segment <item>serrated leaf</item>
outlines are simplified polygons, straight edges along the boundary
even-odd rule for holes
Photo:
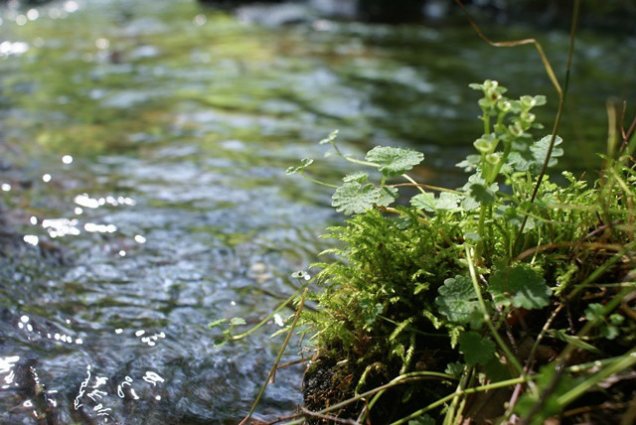
[[[477,209],[481,207],[481,205],[477,200],[470,196],[467,196],[462,200],[461,204],[461,208],[466,211],[472,211]]]
[[[458,275],[453,278],[446,279],[443,284],[438,290],[439,295],[435,298],[435,303],[438,307],[439,312],[445,316],[450,322],[458,324],[467,324],[474,320],[476,313],[480,315],[478,299],[473,287],[471,279],[464,276]]]
[[[458,379],[461,377],[464,372],[465,368],[465,365],[461,363],[457,362],[453,362],[448,364],[447,365],[444,372],[445,373],[454,377]]]
[[[459,342],[460,350],[464,355],[465,360],[468,365],[473,366],[478,364],[485,365],[494,357],[495,349],[495,344],[489,339],[474,331],[470,331],[462,334],[459,338]]]
[[[498,190],[498,184],[494,183],[487,187],[482,184],[472,184],[470,187],[470,196],[477,202],[481,205],[492,205],[496,200],[496,193]]]
[[[366,160],[375,164],[379,165],[379,169],[381,173],[388,177],[398,176],[410,170],[424,159],[424,154],[408,149],[377,146],[370,150],[366,156]]]
[[[530,146],[530,150],[534,159],[535,163],[540,166],[544,163],[549,149],[551,139],[550,135],[544,137],[540,140],[534,143]],[[557,164],[558,161],[557,158],[562,157],[564,153],[564,149],[557,147],[563,142],[562,137],[556,136],[554,147],[552,151],[548,165],[551,167]]]
[[[466,157],[466,159],[456,164],[457,167],[464,169],[464,171],[469,172],[477,169],[479,165],[481,160],[481,156],[472,154]]]
[[[458,209],[458,205],[461,199],[459,195],[453,193],[447,192],[441,192],[435,206],[437,210],[445,210],[454,211]]]
[[[291,175],[304,172],[304,170],[314,162],[314,160],[310,158],[305,158],[301,160],[301,164],[297,166],[292,166],[287,168],[286,173],[287,175]]]
[[[346,176],[342,179],[345,183],[354,181],[360,183],[364,183],[368,181],[368,174],[364,172],[356,172]]]
[[[342,186],[338,187],[332,197],[332,205],[338,212],[342,212],[346,215],[358,214],[370,210],[374,205],[379,204],[386,199],[382,189],[378,188],[371,184],[362,184],[356,181],[351,181],[343,184]]]
[[[486,375],[491,382],[503,381],[504,380],[511,379],[512,377],[509,370],[496,356],[492,356],[491,360],[486,364],[485,364],[483,368]]]
[[[518,152],[511,152],[508,158],[507,163],[512,169],[516,171],[523,172],[528,171],[533,163],[533,162],[526,159]]]
[[[327,138],[323,139],[318,143],[321,144],[321,145],[333,143],[337,137],[339,132],[340,131],[336,129],[331,132]]]
[[[495,271],[489,280],[489,289],[496,305],[502,307],[512,305],[519,308],[532,309],[542,308],[548,305],[551,293],[551,289],[547,285],[542,275],[526,264],[520,264],[518,265],[505,267],[499,270]]]
[[[423,210],[431,212],[435,211],[436,200],[434,194],[429,192],[421,193],[414,196],[410,199],[410,202],[413,207]]]
[[[388,206],[396,200],[398,196],[398,189],[391,187],[384,186],[380,189],[381,195],[377,202],[376,201],[376,205],[381,206]]]

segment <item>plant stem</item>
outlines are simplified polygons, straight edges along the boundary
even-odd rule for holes
[[[467,371],[465,366],[465,372],[464,372],[455,392],[455,396],[452,401],[444,418],[443,425],[453,425],[455,422],[455,418],[461,411],[460,409],[458,412],[458,406],[460,398],[460,394],[466,387],[472,375],[473,370],[471,369]]]
[[[299,304],[292,323],[275,359],[274,363],[268,375],[267,379],[262,386],[247,415],[238,425],[246,425],[255,411],[270,381],[276,373],[278,366],[291,337],[302,312],[306,296],[308,292],[308,286],[305,286],[301,296]]]
[[[484,320],[488,327],[492,335],[504,353],[511,366],[513,366],[515,370],[519,375],[523,375],[523,369],[517,358],[510,350],[499,334],[494,325],[488,312],[487,307],[483,298],[476,274],[473,258],[473,254],[467,244],[465,248],[471,279],[479,304]]]
[[[396,377],[388,383],[377,387],[326,408],[314,413],[323,414],[346,407],[348,405],[367,398],[378,393],[386,390],[406,383],[428,379],[454,380],[455,378],[450,375],[437,372],[420,371],[416,372],[412,372]],[[287,423],[284,425],[299,425],[303,423],[305,419],[299,419]]]
[[[311,177],[309,177],[303,174],[303,177],[307,179],[309,181],[316,184],[333,189],[337,189],[339,187],[336,185],[330,184]]]
[[[376,168],[380,168],[380,165],[378,164],[367,161],[357,159],[350,156],[346,156],[343,158],[352,163]],[[406,174],[402,174],[401,176],[408,181],[413,185],[422,193],[426,193],[422,187],[412,178]]]
[[[575,40],[575,35],[577,30],[577,26],[580,7],[580,0],[575,0],[574,3],[571,23],[570,38],[568,50],[568,57],[566,67],[563,90],[559,88],[557,91],[559,98],[558,107],[551,135],[549,146],[540,172],[535,185],[530,200],[530,204],[534,203],[546,172],[549,164],[555,143],[563,112],[565,103],[565,98],[568,90]],[[520,228],[519,234],[523,233],[528,217],[526,214]],[[545,59],[547,62],[547,57],[543,56]]]
[[[344,156],[343,158],[348,161],[355,164],[378,168],[381,166],[378,164],[367,161],[357,159],[350,156]]]
[[[438,400],[400,420],[391,423],[391,425],[400,425],[420,416],[429,411],[446,403],[456,397],[480,392],[489,391],[494,389],[503,388],[525,382],[527,378],[521,377],[511,379],[485,385],[470,388],[453,393]]]
[[[274,317],[274,315],[286,307],[298,294],[298,292],[296,292],[278,306],[263,319],[257,324],[246,331],[239,334],[231,335],[230,339],[234,341],[242,339],[248,336],[260,328],[264,325],[270,320]]]
[[[616,360],[600,371],[580,384],[576,386],[558,398],[557,402],[560,406],[564,407],[579,397],[592,387],[613,375],[630,368],[636,364],[636,349],[633,350]]]
[[[424,194],[425,193],[426,193],[422,187],[413,179],[408,175],[406,174],[402,174],[403,179],[404,178],[411,183],[416,186],[419,191]]]

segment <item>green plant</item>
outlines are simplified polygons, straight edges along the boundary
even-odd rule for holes
[[[335,421],[331,411],[349,415],[358,410],[358,423],[370,416],[375,423],[425,421],[435,412],[448,425],[467,417],[476,420],[507,420],[517,414],[529,423],[539,423],[569,407],[610,377],[618,383],[636,363],[633,301],[636,288],[632,270],[636,269],[636,244],[634,240],[636,173],[631,155],[634,146],[628,139],[615,159],[608,157],[601,179],[591,184],[563,171],[564,184],[557,184],[546,176],[539,187],[535,186],[545,164],[553,166],[562,154],[560,138],[548,136],[535,140],[530,131],[541,128],[534,120],[531,109],[545,102],[542,96],[505,97],[506,89],[492,80],[471,86],[484,94],[479,102],[485,132],[473,143],[477,152],[457,165],[469,173],[466,184],[455,190],[419,184],[406,173],[425,159],[421,153],[396,147],[374,147],[361,159],[344,153],[336,143],[337,131],[320,143],[330,146],[330,153],[363,169],[344,176],[340,185],[318,181],[308,175],[315,160],[305,158],[299,166],[287,169],[335,189],[332,199],[333,207],[351,217],[345,224],[331,227],[325,236],[340,241],[339,246],[320,254],[328,259],[318,265],[311,292],[305,284],[255,327],[236,335],[233,330],[246,324],[241,318],[213,323],[230,325],[223,334],[225,340],[241,339],[265,324],[273,315],[294,301],[298,306],[283,346],[297,325],[312,332],[319,359],[327,359],[335,385],[342,387],[328,406],[310,406],[309,417]],[[619,388],[604,396],[627,404],[630,393]],[[484,412],[478,406],[494,393],[502,403]],[[404,202],[396,203],[404,186],[418,191]],[[315,301],[319,309],[301,309],[305,299]],[[305,282],[309,275],[298,274],[294,277]],[[549,153],[552,138],[557,148]]]
[[[300,414],[290,416],[288,424],[312,422],[412,424],[482,422],[539,424],[556,415],[566,423],[599,412],[615,421],[632,422],[635,416],[629,379],[636,365],[636,315],[633,310],[636,297],[636,173],[634,156],[636,124],[617,132],[618,110],[607,110],[612,123],[605,166],[596,182],[587,182],[564,170],[560,179],[547,172],[563,154],[557,134],[567,91],[579,2],[574,3],[571,43],[563,88],[559,82],[540,44],[534,39],[492,43],[470,19],[479,36],[497,48],[534,44],[560,100],[551,134],[538,138],[532,133],[540,129],[532,109],[545,103],[544,96],[508,97],[506,88],[491,80],[470,86],[483,94],[479,102],[484,133],[473,142],[476,152],[457,165],[469,173],[465,185],[454,190],[418,183],[407,173],[425,159],[421,153],[397,147],[374,147],[362,159],[346,153],[337,145],[337,130],[319,143],[330,146],[329,154],[361,168],[334,183],[311,177],[312,158],[287,170],[334,189],[332,207],[350,217],[346,223],[330,228],[326,236],[339,242],[338,247],[325,251],[309,291],[302,294],[318,305],[318,309],[297,309],[294,323],[313,334],[312,341],[317,352],[305,382],[327,382],[338,391],[314,394]]]
[[[423,155],[411,150],[392,147],[375,147],[362,159],[344,153],[336,143],[336,131],[321,143],[330,145],[337,157],[364,168],[344,177],[340,186],[322,182],[335,188],[332,205],[344,214],[353,216],[346,224],[332,227],[326,236],[341,241],[341,246],[323,253],[332,259],[315,266],[321,270],[314,279],[319,289],[309,295],[322,307],[316,312],[306,312],[302,319],[315,330],[315,339],[322,356],[335,356],[348,365],[341,374],[356,382],[352,397],[369,387],[369,375],[375,375],[375,386],[409,373],[454,371],[424,396],[416,383],[399,392],[404,412],[415,411],[395,423],[402,423],[437,408],[446,423],[456,423],[462,416],[477,416],[471,394],[495,389],[510,398],[508,410],[501,405],[495,416],[476,419],[508,418],[516,412],[535,424],[561,411],[588,391],[592,391],[609,370],[616,375],[636,364],[635,355],[629,350],[635,326],[623,311],[615,311],[617,303],[624,303],[626,295],[635,293],[634,282],[621,282],[630,269],[635,267],[633,202],[636,192],[628,150],[618,160],[608,160],[602,179],[591,185],[563,171],[564,185],[542,176],[544,165],[554,166],[563,152],[559,136],[535,139],[531,131],[543,128],[535,122],[532,109],[545,103],[544,96],[506,97],[507,89],[494,81],[470,85],[484,95],[479,101],[484,132],[473,144],[477,152],[457,165],[470,173],[464,186],[451,190],[419,184],[406,173],[423,160]],[[587,374],[572,361],[572,353],[579,349],[602,360],[604,352],[621,353],[604,369]],[[419,191],[404,204],[394,206],[404,185]],[[290,168],[287,172],[308,174],[313,160],[305,159],[299,167]],[[556,356],[560,369],[540,369],[547,362],[546,353]],[[605,291],[598,302],[586,307],[584,299],[599,290]],[[420,404],[429,399],[427,408],[415,409],[408,394],[418,394]],[[576,325],[568,324],[562,313],[566,307]],[[460,382],[454,393],[450,387],[453,374]],[[448,361],[430,360],[431,351]],[[359,419],[374,412],[367,407]],[[369,405],[377,403],[384,390]],[[393,417],[380,416],[383,422]]]

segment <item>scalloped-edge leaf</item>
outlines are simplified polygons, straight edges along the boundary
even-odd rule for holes
[[[427,211],[431,212],[435,212],[436,200],[434,194],[429,192],[424,192],[426,193],[421,193],[414,196],[410,199],[411,205],[416,208]]]
[[[494,357],[495,351],[495,345],[489,338],[485,337],[478,333],[473,331],[468,331],[459,336],[459,342],[460,350],[464,355],[465,360],[468,365],[473,366],[478,364],[485,365]]]
[[[496,200],[496,196],[498,189],[498,184],[494,183],[487,187],[483,184],[476,183],[470,186],[470,197],[472,198],[481,205],[492,205]]]
[[[439,210],[455,211],[459,209],[458,205],[461,200],[460,196],[454,193],[446,192],[441,192],[436,202],[436,209]]]
[[[398,188],[384,186],[380,189],[381,191],[381,195],[375,205],[382,206],[388,206],[396,200],[398,196]]]
[[[356,181],[349,181],[338,187],[332,197],[332,206],[339,212],[349,215],[362,213],[371,209],[375,205],[383,205],[383,201],[386,201],[385,195],[382,190],[369,183],[364,185]]]
[[[527,264],[519,264],[514,266],[508,266],[498,270],[493,273],[489,280],[489,289],[494,301],[497,306],[503,307],[511,305],[515,307],[529,309],[537,309],[542,308],[548,305],[552,291],[547,285],[542,275]]]
[[[549,135],[544,137],[530,146],[530,150],[534,159],[535,163],[540,166],[544,163],[549,149],[550,143],[552,136]],[[562,137],[556,136],[554,146],[550,157],[550,161],[548,162],[548,166],[553,167],[558,163],[558,158],[564,156],[564,149],[557,147],[563,142]]]
[[[388,177],[397,176],[403,174],[422,162],[424,158],[423,154],[414,150],[392,147],[376,146],[367,153],[366,160],[378,165],[381,173]]]
[[[450,322],[458,324],[467,324],[473,322],[477,316],[480,316],[478,299],[473,287],[471,279],[465,276],[458,275],[453,278],[446,279],[443,284],[438,290],[439,295],[435,298],[435,303],[438,307],[438,311],[447,318]]]
[[[364,172],[354,172],[356,173],[349,174],[345,176],[342,180],[346,183],[355,181],[356,182],[360,183],[364,183],[368,181],[368,174]]]

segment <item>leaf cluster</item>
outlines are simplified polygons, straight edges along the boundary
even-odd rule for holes
[[[354,365],[354,380],[364,381],[371,364],[384,363],[395,376],[424,371],[452,371],[447,379],[460,378],[459,390],[479,382],[486,389],[509,380],[527,391],[518,404],[499,411],[502,419],[515,411],[534,424],[560,412],[597,383],[600,375],[564,373],[566,367],[576,368],[573,352],[584,352],[587,358],[602,359],[610,353],[618,358],[603,373],[633,366],[630,350],[636,339],[636,327],[629,301],[636,291],[632,270],[636,269],[636,173],[630,155],[608,160],[602,178],[591,184],[566,171],[559,180],[546,176],[536,185],[544,163],[553,168],[563,154],[562,139],[556,135],[536,136],[532,133],[540,128],[532,109],[546,103],[543,96],[506,97],[507,89],[494,80],[470,86],[483,94],[479,102],[483,132],[473,143],[476,152],[457,165],[469,174],[463,187],[437,188],[416,182],[408,173],[425,159],[421,153],[397,147],[374,147],[362,159],[343,153],[336,143],[336,131],[323,141],[340,158],[359,168],[343,178],[333,193],[332,207],[350,217],[344,224],[331,227],[325,236],[338,242],[337,248],[324,252],[311,299],[318,304],[318,311],[305,311],[303,321],[314,331],[316,347]],[[445,404],[446,420],[460,417],[467,401]],[[419,192],[395,206],[404,185]],[[307,159],[290,171],[308,173],[313,160]],[[560,369],[543,367],[554,360]]]

